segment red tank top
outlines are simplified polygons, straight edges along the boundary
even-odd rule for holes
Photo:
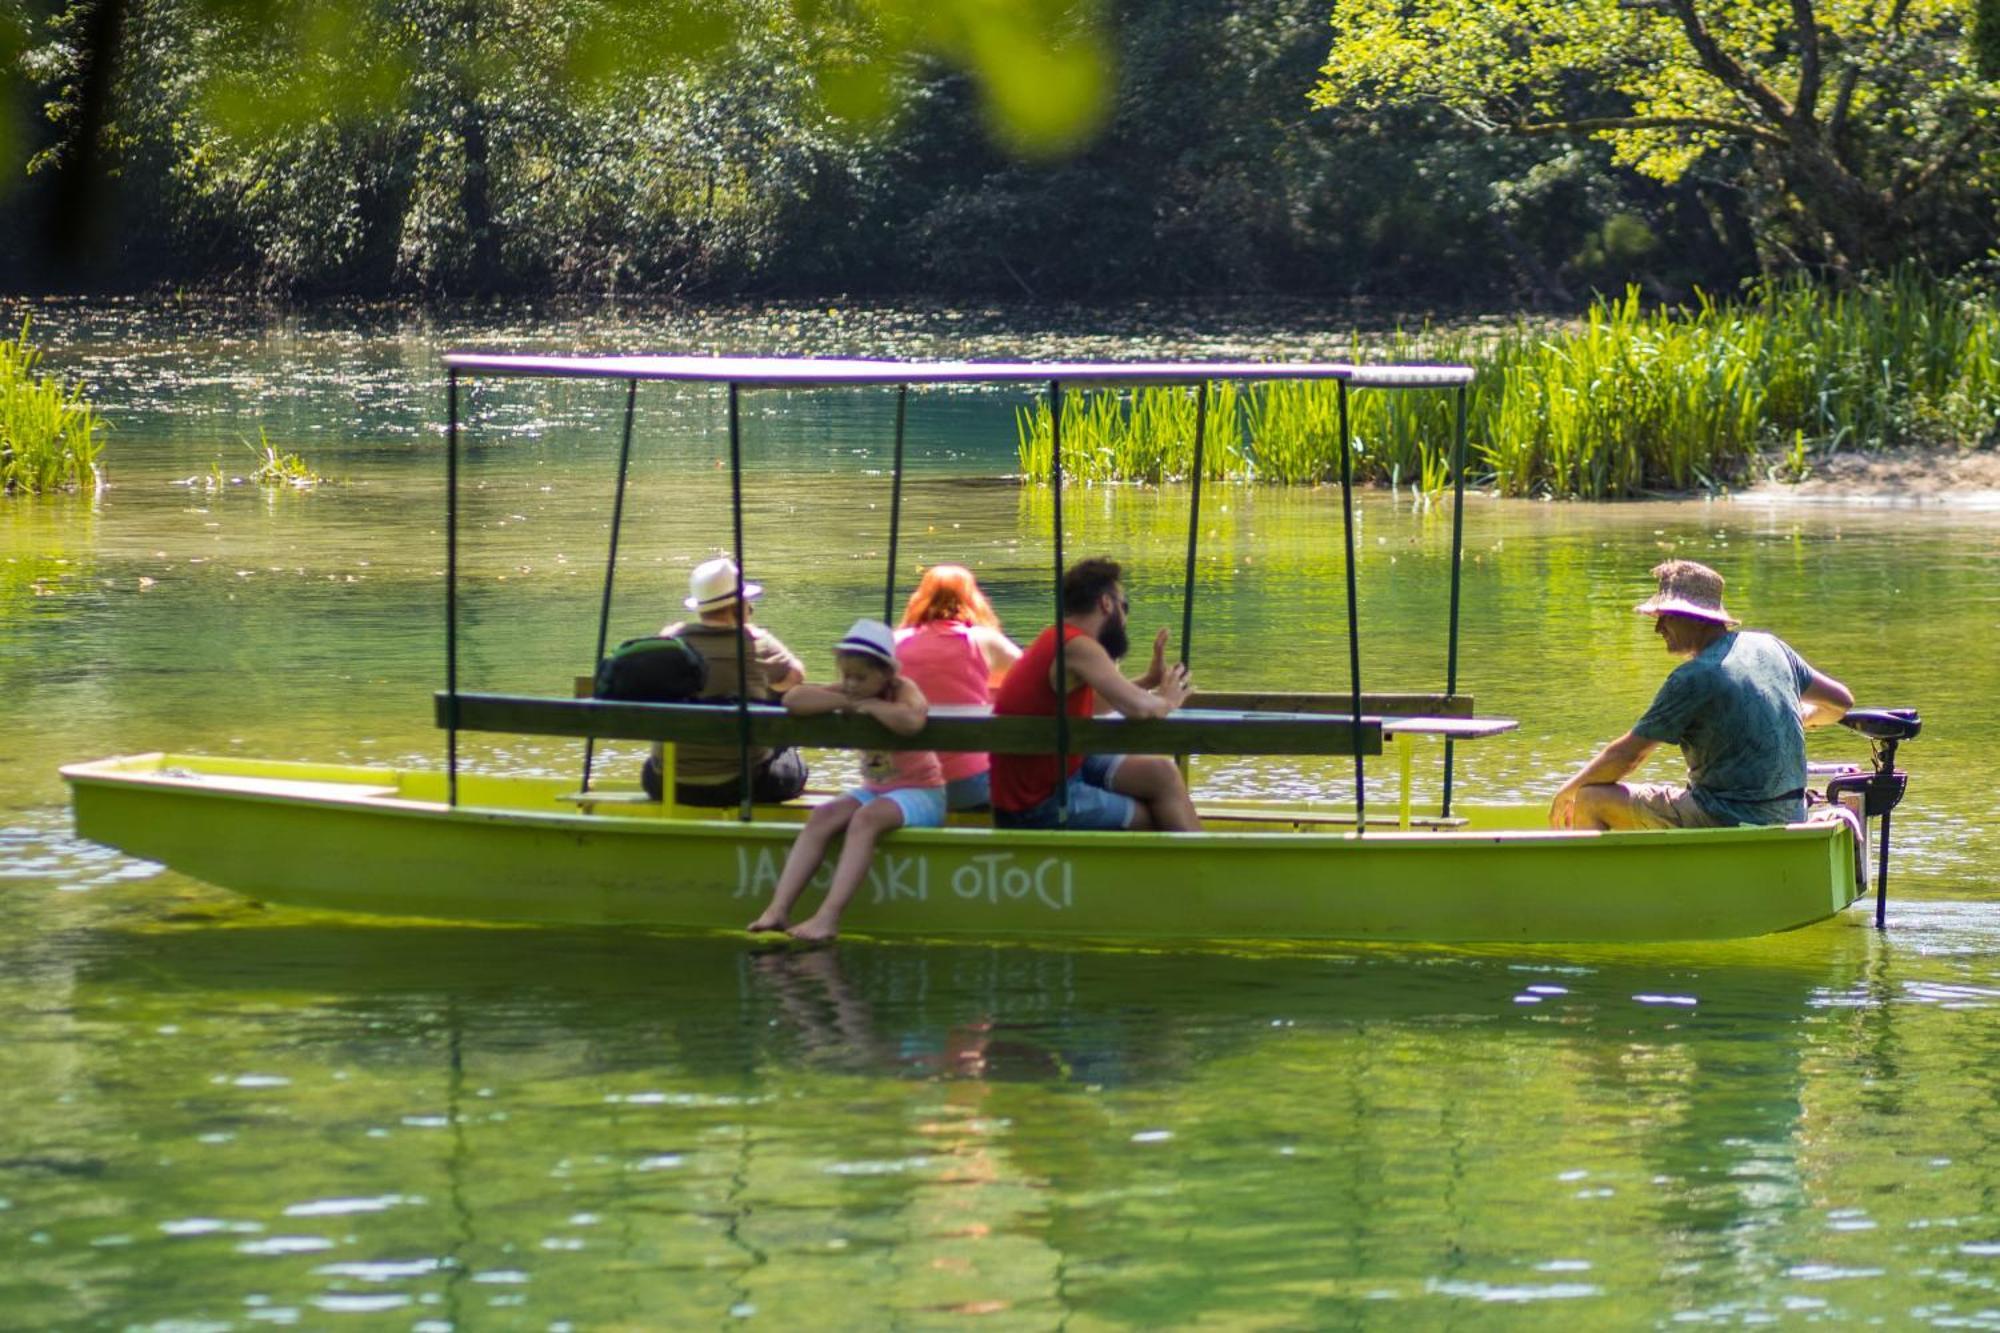
[[[1056,648],[1056,632],[1054,627],[1044,631],[1012,666],[993,699],[994,715],[1054,717],[1056,709],[1055,691],[1051,680]],[[995,809],[1018,813],[1029,810],[1054,795],[1058,766],[1054,752],[1045,754],[1025,755],[993,754],[991,762],[991,803]],[[1066,712],[1071,716],[1087,718],[1094,713],[1094,690],[1080,682],[1068,692]],[[1084,631],[1064,624],[1063,643],[1084,635]],[[1068,774],[1074,775],[1081,767],[1081,755],[1069,755]],[[1053,748],[1054,727],[1050,728]]]

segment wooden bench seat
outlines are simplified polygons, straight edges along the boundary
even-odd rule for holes
[[[1345,711],[1353,696],[1336,693],[1210,692],[1190,696],[1190,705],[1165,718],[1136,720],[1113,715],[1068,720],[1068,749],[1075,755],[1123,753],[1300,756],[1378,755],[1393,740],[1399,766],[1400,790],[1396,823],[1402,827],[1457,827],[1464,820],[1414,814],[1411,799],[1414,737],[1425,734],[1449,741],[1487,738],[1517,728],[1515,719],[1473,717],[1471,696],[1404,693],[1363,695],[1364,705],[1385,706],[1383,714],[1353,718]],[[674,744],[732,747],[739,743],[746,719],[750,745],[879,750],[952,750],[1045,755],[1056,749],[1053,717],[995,717],[987,707],[934,706],[922,731],[904,737],[863,716],[842,713],[796,718],[777,705],[754,705],[742,711],[733,703],[663,704],[467,693],[436,695],[437,724],[462,730],[654,741],[666,747],[669,773]],[[1216,809],[1203,817],[1249,819],[1302,826],[1354,824],[1353,816],[1270,808],[1253,813]],[[584,808],[646,802],[644,793],[581,791],[560,798]]]
[[[1069,720],[1070,753],[1341,755],[1382,753],[1383,720],[1324,713],[1252,713],[1183,709],[1165,718],[1137,720],[1113,716]],[[462,693],[455,698],[441,692],[435,699],[438,726],[470,731],[652,741],[724,747],[737,746],[742,718],[735,704],[659,704]],[[913,737],[896,734],[869,717],[842,713],[797,718],[776,705],[753,705],[748,708],[749,744],[873,750],[951,750],[1017,754],[1046,754],[1055,748],[1054,718],[996,717],[980,708],[933,707],[926,727]]]

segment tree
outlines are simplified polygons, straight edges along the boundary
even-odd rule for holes
[[[1980,72],[1973,17],[1981,0],[1334,0],[1335,38],[1311,102],[1349,116],[1376,116],[1416,107],[1440,109],[1477,134],[1523,136],[1593,136],[1611,142],[1617,162],[1664,183],[1676,182],[1698,163],[1723,167],[1769,198],[1801,258],[1851,270],[1906,258],[1931,235],[1923,223],[1968,205],[1990,223],[2000,159],[2000,88]]]
[[[726,66],[738,50],[774,23],[805,35],[798,70],[832,115],[859,121],[884,112],[901,62],[914,53],[930,53],[971,73],[981,91],[988,133],[1013,152],[1032,157],[1065,151],[1094,131],[1108,93],[1109,73],[1092,0],[851,0],[552,0],[540,6],[501,0],[75,0],[55,6],[36,48],[15,13],[0,3],[0,167],[10,151],[8,111],[26,81],[44,86],[52,129],[37,153],[50,203],[43,241],[53,256],[73,261],[103,204],[118,158],[120,128],[113,120],[121,69],[176,59],[144,44],[164,32],[193,39],[210,58],[186,62],[193,85],[179,90],[216,135],[241,143],[326,142],[375,128],[412,108],[446,116],[458,185],[456,204],[475,277],[500,263],[492,191],[497,145],[488,111],[508,93],[521,50],[553,38],[553,59],[536,66],[579,94],[685,66]],[[0,169],[0,199],[18,183],[15,173]]]

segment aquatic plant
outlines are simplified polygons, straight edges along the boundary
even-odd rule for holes
[[[1146,390],[1065,393],[1063,401],[1064,470],[1067,475],[1086,481],[1111,480],[1156,482],[1187,480],[1193,474],[1198,394],[1184,387]],[[1210,384],[1203,437],[1202,474],[1209,480],[1240,475],[1244,469],[1242,419],[1245,395],[1236,383]],[[1052,412],[1047,398],[1016,411],[1020,458],[1027,474],[1046,479],[1052,469]]]
[[[327,479],[316,472],[296,453],[280,453],[276,446],[271,444],[265,431],[260,426],[258,443],[254,445],[245,444],[259,459],[259,463],[249,479],[261,485],[285,485],[300,489],[311,488]]]
[[[79,386],[65,387],[58,378],[38,373],[41,354],[29,341],[30,321],[25,317],[18,338],[0,341],[0,493],[34,493],[102,485],[99,463],[105,424]]]
[[[298,453],[283,453],[270,442],[267,433],[260,426],[258,443],[241,442],[258,460],[254,469],[247,474],[232,474],[226,470],[220,457],[213,461],[206,473],[188,477],[173,484],[215,492],[237,485],[254,484],[265,487],[287,486],[296,489],[309,489],[327,481],[326,477],[314,471]]]
[[[1813,455],[1908,445],[1956,446],[2000,443],[2000,305],[1989,293],[1902,272],[1853,291],[1831,292],[1798,280],[1762,284],[1731,303],[1700,294],[1692,307],[1646,306],[1634,291],[1595,300],[1576,326],[1552,328],[1520,321],[1493,334],[1425,328],[1354,346],[1351,360],[1462,360],[1481,372],[1468,394],[1469,466],[1504,494],[1603,498],[1663,489],[1718,489],[1770,469],[1803,476]],[[1328,383],[1287,382],[1251,386],[1237,395],[1244,437],[1210,454],[1209,476],[1314,485],[1338,478],[1338,390]],[[1359,391],[1349,394],[1356,479],[1410,484],[1429,494],[1449,485],[1454,406],[1450,394]],[[1169,418],[1151,401],[1186,390],[1143,390],[1125,395],[1069,394],[1065,412],[1065,471],[1076,480],[1156,481],[1175,478],[1175,446],[1145,438]],[[1048,478],[1047,410],[1043,407],[1019,415],[1021,467],[1033,481]]]

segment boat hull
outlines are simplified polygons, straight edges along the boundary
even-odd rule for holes
[[[897,832],[884,840],[869,881],[848,910],[843,929],[873,935],[1108,939],[1349,939],[1558,942],[1675,940],[1753,936],[1804,925],[1836,914],[1856,898],[1853,837],[1843,825],[1621,833],[1559,832],[1533,827],[1538,807],[1470,809],[1468,826],[1443,830],[1338,829],[1313,807],[1219,812],[1199,835],[1020,832],[973,826]],[[446,806],[441,773],[154,754],[66,767],[80,835],[266,903],[395,917],[739,929],[766,901],[802,812],[760,810],[756,822],[678,816],[657,806],[576,809],[560,799],[574,785],[548,779],[462,777],[458,806]]]

